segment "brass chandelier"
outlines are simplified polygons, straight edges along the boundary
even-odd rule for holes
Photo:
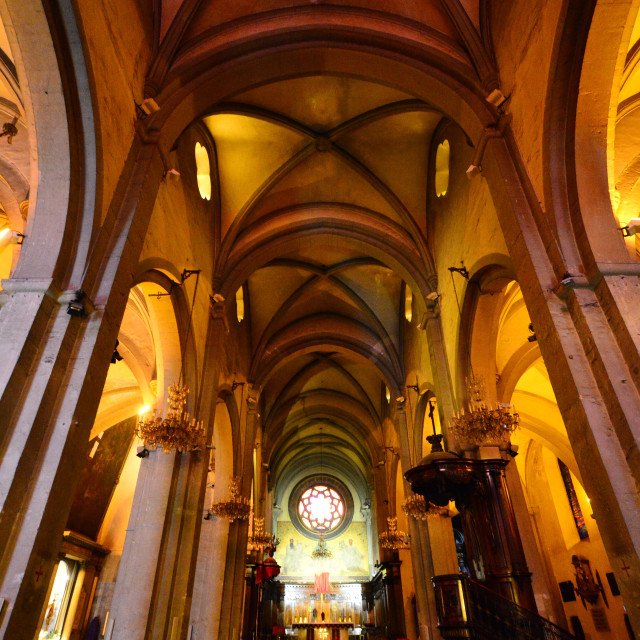
[[[435,516],[446,516],[449,512],[447,507],[441,507],[426,501],[424,497],[420,495],[412,495],[403,502],[401,508],[406,515],[417,520],[427,520],[427,518]]]
[[[261,551],[265,549],[275,549],[280,542],[280,540],[273,534],[266,532],[264,528],[265,524],[265,520],[264,517],[254,518],[253,527],[253,531],[248,538],[248,551]]]
[[[229,519],[232,524],[236,519],[242,521],[248,519],[251,511],[251,503],[247,498],[240,496],[239,483],[241,478],[235,477],[231,482],[229,488],[230,497],[223,501],[216,502],[212,505],[211,512],[215,516]]]
[[[312,560],[326,560],[334,557],[330,549],[328,549],[327,544],[324,538],[324,534],[320,533],[320,538],[317,545],[311,553]]]
[[[379,535],[379,544],[385,549],[396,551],[400,549],[407,549],[409,546],[410,536],[403,531],[397,529],[397,517],[387,517],[387,530]]]
[[[510,434],[516,430],[519,424],[519,416],[511,404],[496,403],[493,407],[484,402],[484,393],[482,380],[472,375],[466,382],[469,393],[469,406],[466,412],[462,409],[452,417],[452,431],[457,440],[462,443],[467,442],[475,444],[500,444],[508,441]]]
[[[145,446],[160,447],[166,454],[172,451],[185,452],[199,450],[205,445],[205,431],[202,421],[192,418],[186,408],[189,389],[183,382],[184,359],[192,324],[193,311],[196,297],[200,274],[199,270],[186,270],[182,272],[181,282],[172,284],[180,287],[189,276],[196,274],[196,281],[188,322],[188,329],[181,352],[182,358],[178,382],[168,386],[168,410],[164,418],[158,410],[153,415],[148,412],[139,415],[135,434],[144,442]]]
[[[188,387],[175,382],[168,387],[168,402],[169,408],[164,418],[159,412],[140,415],[137,424],[136,434],[149,446],[160,447],[165,453],[169,453],[174,449],[181,453],[199,449],[204,445],[205,433],[202,421],[191,418],[185,407],[189,391]]]

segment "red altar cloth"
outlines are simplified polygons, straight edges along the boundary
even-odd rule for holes
[[[329,572],[324,572],[320,574],[315,574],[314,583],[314,593],[330,593]]]

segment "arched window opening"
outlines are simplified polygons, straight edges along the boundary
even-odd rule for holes
[[[199,192],[203,200],[211,200],[211,187],[210,164],[209,155],[207,149],[198,142],[196,142],[195,149],[195,155],[197,175],[197,180]]]
[[[239,323],[243,321],[245,313],[244,292],[241,286],[236,292],[236,307],[237,319]]]
[[[404,303],[405,301],[404,310],[405,318],[409,324],[412,320],[413,315],[412,311],[413,301],[413,296],[412,291],[409,286],[405,286],[405,296]]]
[[[449,182],[450,152],[450,145],[448,140],[445,140],[437,146],[435,165],[435,189],[437,198],[445,196],[448,190]]]
[[[308,529],[319,532],[335,530],[343,520],[345,513],[345,506],[343,498],[335,489],[322,485],[316,485],[303,492],[298,501],[298,514],[302,522]]]

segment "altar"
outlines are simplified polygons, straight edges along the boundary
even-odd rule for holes
[[[293,623],[292,628],[298,630],[298,640],[348,640],[348,630],[354,628],[353,622],[329,622],[319,621],[321,622],[303,623]]]

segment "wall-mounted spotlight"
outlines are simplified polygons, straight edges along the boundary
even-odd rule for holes
[[[496,88],[490,93],[485,97],[485,100],[496,108],[500,108],[508,99],[500,90]]]
[[[4,227],[0,232],[0,248],[3,248],[10,244],[22,245],[25,237],[25,235],[19,232],[12,230],[8,227]]]
[[[537,337],[534,328],[533,323],[530,323],[528,326],[529,331],[531,335],[528,336],[527,340],[532,343],[537,341]]]
[[[112,356],[110,363],[113,364],[123,360],[123,358],[119,352],[118,350],[119,342],[117,339],[116,342]]]
[[[470,180],[476,176],[481,174],[482,172],[482,167],[481,165],[477,165],[471,164],[466,171],[467,178]]]
[[[487,145],[490,139],[502,136],[502,132],[498,128],[491,126],[484,129],[477,144],[475,152],[470,166],[466,171],[466,175],[470,180],[482,172],[482,158]]]
[[[15,115],[11,122],[5,122],[2,126],[2,132],[0,133],[0,137],[7,137],[8,144],[12,144],[13,138],[18,134],[18,130],[16,126],[19,116]]]
[[[67,309],[67,314],[76,317],[87,317],[87,312],[84,301],[86,297],[84,290],[79,290],[75,292],[75,298],[69,302]]]
[[[629,237],[634,235],[640,233],[640,218],[634,218],[629,220],[628,224],[624,226],[619,229],[622,233],[623,237]]]
[[[137,109],[139,113],[140,118],[143,119],[152,114],[160,110],[160,108],[156,101],[152,98],[146,98],[139,104],[135,103]]]
[[[137,451],[136,456],[142,459],[148,457],[149,455],[149,449],[145,446],[147,445],[142,445],[137,447]]]

